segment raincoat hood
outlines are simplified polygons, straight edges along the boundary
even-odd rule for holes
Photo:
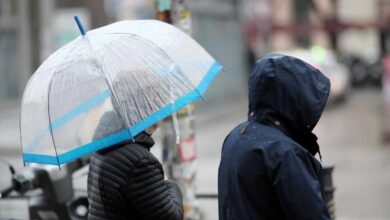
[[[317,153],[318,149],[315,135],[311,132],[317,124],[324,109],[329,95],[330,87],[330,80],[318,70],[305,62],[294,57],[277,54],[271,54],[259,60],[258,60],[252,73],[249,80],[249,120],[254,120],[265,123],[271,123],[280,128],[289,136],[311,152],[313,155]]]

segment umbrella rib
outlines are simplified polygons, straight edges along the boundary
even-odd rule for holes
[[[51,120],[50,108],[50,104],[49,99],[50,101],[50,95],[52,83],[54,76],[57,74],[58,70],[57,68],[52,75],[52,76],[49,83],[48,89],[47,104],[48,113],[49,125],[50,134],[52,138],[54,150],[55,151],[57,163],[60,170],[61,170],[61,168],[59,160],[58,153],[55,142],[53,132]],[[69,50],[68,54],[64,57],[64,61],[70,55],[72,50]]]
[[[105,74],[102,66],[98,57],[95,57],[97,65],[101,72],[111,94],[112,100],[115,102],[118,107],[119,105],[117,104],[119,104],[115,97],[112,89]],[[90,42],[89,38],[85,37],[85,39],[91,50],[92,54],[92,56],[94,56],[92,43]],[[135,140],[129,128],[127,129],[132,140],[135,141]],[[120,117],[124,123],[127,128],[126,122],[123,118],[123,111]],[[121,111],[122,110],[118,109],[119,113],[121,113]]]
[[[61,171],[61,167],[60,162],[58,157],[58,153],[55,141],[54,140],[53,129],[51,124],[50,107],[50,97],[51,87],[53,80],[54,77],[58,71],[58,69],[56,69],[51,77],[49,84],[49,87],[47,93],[47,112],[49,121],[49,125],[50,135],[53,142],[54,151],[56,155],[57,165],[58,163],[58,167]],[[71,54],[70,51],[64,59],[68,57]]]
[[[61,170],[61,168],[58,153],[55,141],[54,138],[55,140],[53,133],[51,117],[50,110],[50,101],[49,103],[50,98],[50,94],[52,85],[52,80],[53,82],[54,76],[58,73],[58,69],[56,69],[53,74],[49,83],[48,94],[47,103],[48,109],[48,113],[49,125],[51,137],[52,137],[53,145],[56,156],[57,163],[60,170]],[[70,54],[72,54],[71,52],[75,46],[74,44],[73,47],[70,48],[68,53],[64,58],[64,60],[69,57]]]
[[[58,164],[59,169],[61,169],[60,163],[59,162],[58,153],[56,147],[56,146],[52,129],[50,109],[50,101],[49,103],[51,87],[53,79],[54,76],[57,71],[56,70],[53,74],[51,79],[49,83],[48,93],[47,102],[48,115],[49,123],[50,133],[52,138],[54,150],[56,155],[56,159]]]
[[[137,83],[140,88],[142,87],[137,78],[138,77],[133,77],[133,80]],[[114,49],[113,52],[114,54],[115,52],[118,57],[118,58],[122,58],[121,57]],[[134,103],[134,104],[137,109],[140,109],[136,101]],[[142,94],[144,98],[144,100],[147,99],[147,98],[143,92]],[[140,114],[138,114],[139,118],[142,118]],[[134,94],[132,91],[132,96],[134,96]],[[137,100],[137,99],[134,98],[134,100]],[[150,106],[148,107],[152,109]],[[117,105],[118,107],[120,106],[118,105]],[[104,46],[106,47],[105,44]]]

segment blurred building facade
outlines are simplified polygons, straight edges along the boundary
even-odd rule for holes
[[[104,13],[103,1],[91,1],[61,0],[57,1],[45,0],[0,0],[0,104],[0,109],[14,106],[20,99],[28,79],[41,63],[56,49],[78,36],[77,31],[68,20],[76,14],[83,18],[88,28],[100,26],[106,23],[107,18]]]
[[[11,101],[17,99],[20,95],[31,71],[31,40],[29,37],[31,28],[27,23],[29,19],[28,15],[29,7],[27,1],[20,0],[16,1],[8,0],[1,0],[0,3],[0,100],[1,106],[5,106]]]
[[[270,50],[284,51],[296,47],[307,47],[311,45],[320,45],[326,48],[332,49],[344,55],[351,56],[356,56],[368,62],[379,59],[383,51],[382,41],[380,34],[385,29],[389,29],[389,25],[390,21],[388,16],[390,0],[372,0],[370,1],[362,0],[279,0],[272,1],[263,0],[271,5],[272,11],[271,19],[272,23],[272,35],[268,44]]]
[[[214,83],[206,97],[217,103],[224,100],[229,99],[233,100],[245,94],[247,89],[247,79],[250,68],[247,63],[247,49],[246,42],[242,34],[240,15],[240,1],[234,0],[203,0],[199,1],[189,1],[193,17],[193,37],[202,45],[224,66],[225,72],[220,75]]]
[[[247,78],[251,67],[256,59],[271,51],[284,51],[298,46],[318,44],[331,49],[336,46],[339,51],[346,54],[354,54],[365,59],[378,59],[383,50],[388,34],[379,32],[378,28],[389,13],[389,0],[313,0],[309,1],[303,0],[198,0],[189,2],[193,20],[193,36],[203,46],[225,67],[226,72],[222,74],[208,92],[207,97],[213,102],[246,93]],[[149,19],[154,17],[156,3],[152,0],[31,0],[0,0],[0,108],[16,101],[20,100],[24,88],[28,79],[40,64],[54,51],[79,35],[78,31],[73,21],[73,15],[79,15],[88,30],[119,20],[128,19]]]
[[[0,0],[0,109],[6,105],[17,103],[20,99],[28,79],[44,60],[54,51],[79,35],[78,30],[73,20],[74,14],[79,16],[88,30],[123,19],[152,19],[155,15],[155,2],[151,0],[104,0],[100,1],[88,0],[59,0],[55,1],[49,0]],[[245,43],[242,37],[238,16],[238,1],[203,0],[201,1],[190,1],[190,8],[192,13],[194,30],[193,35],[225,68],[224,77],[220,77],[207,95],[208,99],[219,101],[222,97],[233,97],[237,94],[246,91],[247,70]]]

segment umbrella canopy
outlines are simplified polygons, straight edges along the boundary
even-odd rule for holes
[[[203,96],[210,83],[222,68],[201,46],[190,37],[173,26],[156,20],[139,20],[137,21],[122,21],[90,31],[84,36],[79,37],[54,53],[40,66],[28,82],[23,96],[20,127],[24,162],[30,162],[59,165],[112,145],[129,139],[183,107]],[[107,124],[113,124],[107,128]]]

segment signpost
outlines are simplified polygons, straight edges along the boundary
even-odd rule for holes
[[[179,111],[176,116],[168,118],[163,122],[163,145],[162,145],[164,169],[168,178],[177,182],[183,194],[184,212],[184,219],[189,220],[195,220],[200,219],[200,213],[197,205],[195,180],[197,167],[196,164],[195,127],[194,129],[195,118],[193,112],[195,105],[191,104]],[[191,36],[191,14],[187,8],[185,0],[157,0],[156,3],[157,8],[156,19],[172,24],[179,28]]]

